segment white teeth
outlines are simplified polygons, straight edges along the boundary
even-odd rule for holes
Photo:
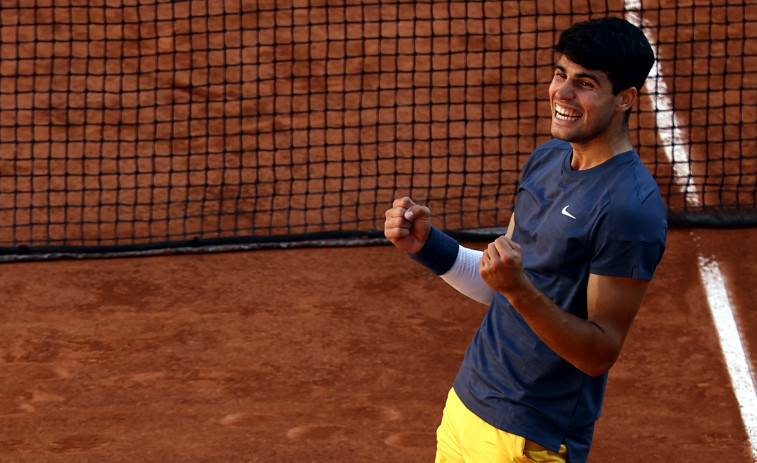
[[[581,115],[580,113],[575,113],[563,107],[556,105],[555,108],[555,117],[558,119],[568,121],[574,121],[580,119]]]

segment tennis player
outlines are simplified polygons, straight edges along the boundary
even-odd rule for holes
[[[595,424],[600,414],[608,371],[615,361],[665,249],[667,224],[665,207],[655,181],[641,161],[629,138],[628,117],[654,61],[653,51],[641,30],[618,17],[577,23],[562,33],[555,48],[557,59],[550,88],[552,140],[536,148],[523,167],[515,207],[506,236],[499,237],[482,252],[466,248],[431,225],[431,211],[407,198],[397,199],[386,213],[385,237],[464,294],[490,307],[467,351],[448,398],[437,434],[436,462],[586,462]]]

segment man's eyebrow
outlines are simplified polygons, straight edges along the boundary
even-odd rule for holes
[[[590,72],[582,72],[576,74],[577,79],[578,78],[587,78],[594,81],[595,82],[599,85],[601,81],[600,80],[597,75]],[[555,64],[555,69],[557,69],[563,72],[567,73],[567,69],[563,66],[559,64]]]

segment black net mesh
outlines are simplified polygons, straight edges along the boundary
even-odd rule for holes
[[[438,226],[453,233],[506,226],[511,212],[520,169],[533,148],[549,138],[548,85],[552,74],[553,46],[560,31],[576,21],[604,15],[623,16],[644,28],[660,58],[631,119],[632,138],[641,156],[658,181],[673,222],[714,226],[757,224],[757,4],[751,0],[706,3],[581,1],[259,1],[40,0],[2,3],[0,23],[0,252],[8,256],[55,252],[104,252],[212,244],[296,241],[329,237],[380,237],[384,211],[395,197],[408,195],[433,207]]]

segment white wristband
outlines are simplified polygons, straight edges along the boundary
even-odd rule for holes
[[[495,291],[488,286],[481,277],[479,271],[479,261],[484,252],[459,246],[458,253],[454,264],[441,278],[451,286],[463,294],[474,300],[486,305],[490,304],[494,298]]]

